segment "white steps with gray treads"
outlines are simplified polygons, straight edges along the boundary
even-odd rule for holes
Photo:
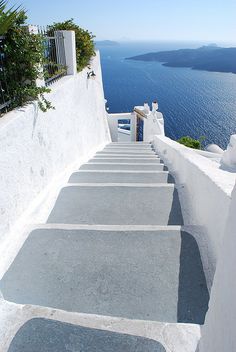
[[[72,174],[67,183],[61,190],[46,223],[35,227],[29,234],[18,254],[0,282],[0,289],[5,300],[0,303],[0,313],[11,334],[6,343],[0,342],[1,352],[63,352],[72,351],[157,352],[191,352],[195,351],[200,334],[199,324],[203,324],[209,297],[200,254],[197,243],[193,236],[185,230],[178,193],[173,178],[149,143],[111,143]],[[6,313],[8,308],[12,314]]]

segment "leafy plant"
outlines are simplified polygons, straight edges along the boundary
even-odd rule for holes
[[[91,57],[95,55],[95,48],[93,40],[95,38],[92,33],[88,31],[83,29],[76,24],[73,19],[72,19],[62,22],[54,23],[50,26],[48,28],[48,34],[58,30],[71,30],[75,31],[76,47],[77,67],[78,71],[80,71],[89,64]]]
[[[50,92],[50,89],[43,87],[37,87],[36,80],[42,78],[42,68],[44,57],[43,39],[41,35],[29,33],[29,31],[25,23],[27,18],[25,12],[21,11],[17,16],[12,26],[7,32],[5,36],[4,47],[5,60],[3,69],[0,73],[0,80],[2,74],[7,82],[8,94],[8,98],[11,102],[11,108],[22,106],[33,101],[38,101],[39,107],[42,111],[46,111],[51,108],[53,108],[50,102],[45,98],[44,93]]]
[[[187,147],[195,149],[202,149],[202,143],[205,139],[205,137],[203,136],[198,139],[194,139],[188,136],[184,136],[177,140],[177,142],[186,146]]]
[[[0,2],[0,36],[4,35],[8,30],[14,23],[19,13],[19,11],[20,7],[15,8],[13,7],[7,10],[6,8],[8,3],[8,1],[2,0]]]

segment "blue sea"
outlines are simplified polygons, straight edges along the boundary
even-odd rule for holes
[[[173,139],[177,139],[183,136],[188,135],[194,138],[206,137],[205,144],[216,143],[223,148],[227,146],[230,135],[236,132],[236,74],[199,71],[186,68],[176,68],[166,67],[157,62],[145,62],[124,60],[127,57],[157,51],[200,47],[203,43],[157,42],[133,42],[129,43],[121,43],[116,46],[97,46],[100,51],[102,66],[105,96],[108,101],[109,112],[131,112],[135,105],[142,105],[146,101],[150,103],[154,100],[158,101],[160,111],[164,114],[166,135]]]

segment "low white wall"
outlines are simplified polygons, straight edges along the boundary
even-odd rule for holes
[[[0,160],[0,178],[1,182],[0,197],[0,240],[31,206],[36,197],[58,177],[66,168],[80,160],[110,142],[110,136],[105,108],[99,53],[92,61],[92,68],[96,74],[96,80],[87,79],[87,70],[73,76],[64,77],[51,86],[52,92],[47,96],[56,109],[45,113],[38,111],[37,106],[33,104],[13,111],[0,118],[0,143],[1,147]]]
[[[131,129],[130,133],[131,137],[131,141],[135,141],[135,115],[132,113],[116,113],[112,114],[108,114],[108,120],[111,136],[112,142],[118,142],[119,138],[118,137],[118,120],[126,119],[130,119]]]
[[[164,126],[164,121],[163,114],[160,112],[154,111],[147,115],[147,119],[144,119],[144,136],[143,141],[146,142],[151,142],[153,139],[155,135],[165,135]]]
[[[209,305],[209,309],[206,318],[205,324],[202,329],[202,337],[199,348],[200,352],[236,352],[236,346],[235,322],[236,318],[236,284],[235,277],[236,257],[235,253],[236,245],[236,186],[233,192],[229,215],[224,236],[224,244],[221,249],[214,279]]]
[[[235,174],[225,171],[220,169],[220,165],[200,155],[194,151],[164,136],[154,136],[154,147],[171,171],[175,174],[179,190],[185,225],[194,225],[201,226],[206,238],[202,239],[209,248],[208,249],[211,256],[210,260],[213,266],[212,271],[214,271],[218,256],[222,247],[222,239],[228,214],[231,198],[231,194],[235,181]]]

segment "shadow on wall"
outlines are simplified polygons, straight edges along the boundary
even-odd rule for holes
[[[204,324],[205,316],[208,309],[209,295],[206,283],[206,281],[199,250],[197,243],[193,236],[185,232],[181,232],[181,242],[180,263],[179,278],[178,301],[177,321],[183,323],[187,323]]]
[[[9,348],[8,352],[31,352],[35,351],[40,352],[63,352],[67,351],[88,352],[92,351],[101,352],[122,352],[126,351],[139,352],[164,352],[166,351],[162,344],[156,341],[147,338],[95,329],[78,326],[57,321],[40,318],[37,318],[30,320],[22,326],[15,336]]]

